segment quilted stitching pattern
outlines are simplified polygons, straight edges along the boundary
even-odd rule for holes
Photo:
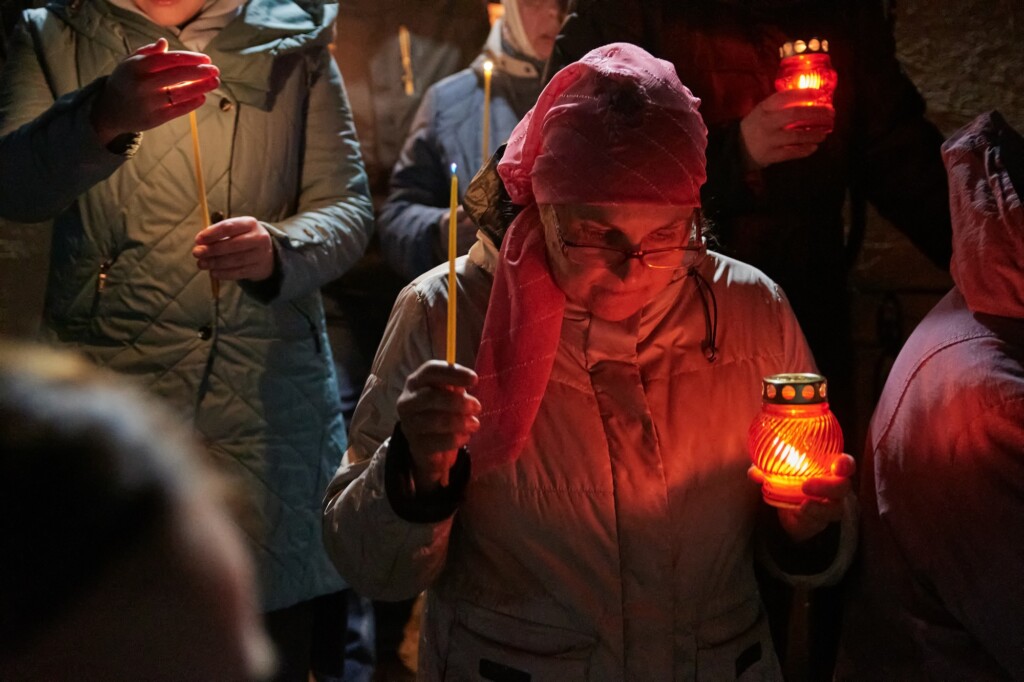
[[[63,340],[78,346],[102,364],[139,378],[150,390],[165,397],[197,425],[214,458],[242,482],[260,506],[265,535],[250,538],[260,558],[266,609],[281,608],[340,588],[342,583],[324,555],[320,540],[320,501],[328,479],[338,464],[346,442],[317,288],[293,300],[259,304],[234,283],[222,283],[218,336],[205,392],[197,406],[212,344],[198,333],[213,322],[208,278],[196,268],[190,252],[200,225],[187,119],[179,119],[147,132],[137,156],[81,198],[77,209],[62,216],[55,241],[68,252],[70,268],[51,279],[50,300],[64,302],[47,316]],[[353,133],[338,140],[349,143],[328,167],[315,167],[303,178],[307,116],[333,113],[310,110],[307,67],[313,61],[286,51],[303,40],[262,46],[280,48],[269,74],[271,111],[239,100],[261,90],[254,86],[239,94],[222,85],[197,112],[210,208],[228,215],[252,215],[268,222],[280,222],[299,211],[299,190],[314,188],[325,194],[312,199],[326,209],[343,197],[354,197],[354,206],[329,210],[298,234],[317,255],[302,261],[309,269],[354,262],[369,234],[369,203],[345,161],[358,160]],[[56,86],[70,92],[109,72],[128,50],[115,50],[110,40],[84,40],[77,30],[115,31],[92,2],[84,4],[70,27],[51,16],[37,20],[58,25],[63,39],[57,49],[39,57],[49,70],[66,78]],[[105,289],[98,293],[95,274],[104,260],[113,260]],[[153,38],[125,28],[127,45],[142,45]],[[243,88],[250,71],[223,79]],[[271,12],[282,0],[251,0]],[[300,273],[314,285],[321,275]],[[220,108],[223,97],[235,106]],[[337,237],[342,229],[358,234]],[[354,253],[334,253],[349,247]]]

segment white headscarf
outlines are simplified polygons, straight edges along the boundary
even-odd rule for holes
[[[505,37],[513,48],[522,54],[536,61],[543,61],[536,53],[529,38],[524,29],[519,11],[519,0],[501,0],[504,8],[503,23],[503,29],[506,33]]]

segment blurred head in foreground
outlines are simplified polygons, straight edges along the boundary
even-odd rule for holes
[[[44,350],[0,345],[0,557],[0,679],[151,680],[253,680],[267,676],[273,658],[258,616],[250,561],[236,530],[225,511],[216,479],[200,464],[187,434],[147,397],[75,357]]]

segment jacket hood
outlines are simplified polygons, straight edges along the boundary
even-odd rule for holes
[[[979,117],[953,135],[943,146],[942,151],[949,178],[951,216],[953,228],[953,254],[950,268],[953,279],[973,312],[1024,319],[1024,211],[1020,192],[1024,185],[1024,138],[1008,124],[998,112],[993,111]]]

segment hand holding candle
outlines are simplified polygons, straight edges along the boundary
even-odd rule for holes
[[[141,47],[114,68],[97,96],[90,113],[90,120],[101,144],[105,146],[119,135],[149,130],[196,109],[203,103],[205,94],[219,86],[219,70],[210,63],[209,57],[200,53],[181,51],[168,51],[167,41],[162,38],[152,44]]]
[[[827,402],[827,383],[823,377],[813,374],[781,374],[765,377],[762,384],[762,408],[749,429],[749,451],[753,463],[749,471],[750,477],[761,484],[764,501],[780,509],[780,520],[793,539],[799,541],[807,539],[842,517],[844,500],[851,490],[850,477],[856,468],[853,459],[842,452],[843,442],[842,431]]]
[[[803,542],[823,531],[831,524],[842,520],[846,509],[846,502],[853,492],[852,478],[856,471],[856,461],[848,454],[842,453],[833,460],[827,473],[807,479],[802,485],[802,491],[806,497],[798,506],[778,509],[778,518],[783,529],[794,542]],[[763,473],[754,465],[748,471],[748,477],[759,485],[763,485],[765,479]]]
[[[781,64],[775,83],[777,92],[761,101],[740,123],[740,135],[748,167],[752,170],[764,168],[773,164],[807,157],[814,153],[832,130],[835,116],[832,96],[839,78],[832,68],[828,52],[828,42],[814,38],[807,42],[797,41],[786,43],[780,50]]]
[[[407,378],[403,391],[397,400],[397,413],[413,462],[413,476],[417,493],[428,493],[440,486],[448,487],[450,468],[457,462],[459,448],[467,444],[480,425],[478,417],[481,411],[481,403],[468,392],[477,384],[477,375],[473,370],[459,365],[451,365],[440,360],[430,360],[422,365]]]
[[[273,274],[275,265],[273,240],[266,228],[252,216],[240,216],[226,219],[204,229],[197,234],[192,252],[199,268],[210,272],[212,282],[245,280],[260,281],[267,279]]]

